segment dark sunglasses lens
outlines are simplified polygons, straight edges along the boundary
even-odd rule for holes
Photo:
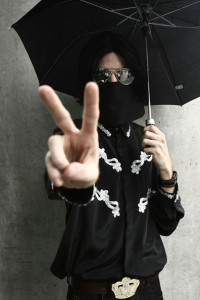
[[[124,85],[129,85],[134,81],[134,77],[131,73],[130,70],[126,69],[120,69],[116,71],[116,75],[119,82]]]
[[[111,74],[111,71],[109,69],[103,68],[99,68],[95,71],[94,75],[94,79],[97,84],[103,84],[108,81],[109,78]]]

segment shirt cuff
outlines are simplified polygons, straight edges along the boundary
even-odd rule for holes
[[[94,200],[95,190],[94,185],[90,187],[82,189],[74,189],[62,187],[56,188],[52,182],[52,186],[61,200],[63,200],[67,203],[72,205],[81,206],[87,206],[90,202]]]
[[[172,200],[168,202],[174,203],[173,204],[173,205],[178,213],[180,220],[184,215],[184,210],[181,204],[181,199],[179,194],[178,183],[176,183],[175,190],[175,192],[173,193],[169,193],[163,190],[159,187],[158,189],[158,193],[162,196],[164,197],[163,200],[166,199],[166,201],[162,202],[162,205],[165,205],[165,207],[169,207],[168,206],[167,202],[168,203],[167,199]]]
[[[158,188],[158,192],[162,195],[170,199],[174,199],[177,193],[169,193],[165,191],[160,188]]]

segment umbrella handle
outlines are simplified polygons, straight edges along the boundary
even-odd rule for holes
[[[153,125],[155,125],[155,120],[153,118],[149,118],[145,121],[146,125],[146,126]]]

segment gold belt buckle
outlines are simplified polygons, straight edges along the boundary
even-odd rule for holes
[[[128,277],[125,277],[121,280],[123,281],[119,281],[113,284],[112,285],[112,290],[115,295],[115,298],[118,299],[125,299],[130,297],[134,295],[140,283],[141,282],[137,279],[132,279]]]

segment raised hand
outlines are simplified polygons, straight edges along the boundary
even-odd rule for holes
[[[49,150],[46,155],[45,160],[48,174],[51,181],[58,187],[63,186],[69,188],[86,188],[92,186],[98,178],[99,174],[99,163],[98,150],[99,152],[97,127],[99,115],[99,94],[98,87],[94,82],[90,82],[85,86],[84,99],[84,108],[83,113],[82,128],[79,130],[75,125],[71,118],[70,113],[65,108],[56,94],[50,86],[41,86],[39,89],[39,94],[45,104],[53,117],[58,127],[63,131],[64,135],[54,135],[49,138],[48,143]]]

